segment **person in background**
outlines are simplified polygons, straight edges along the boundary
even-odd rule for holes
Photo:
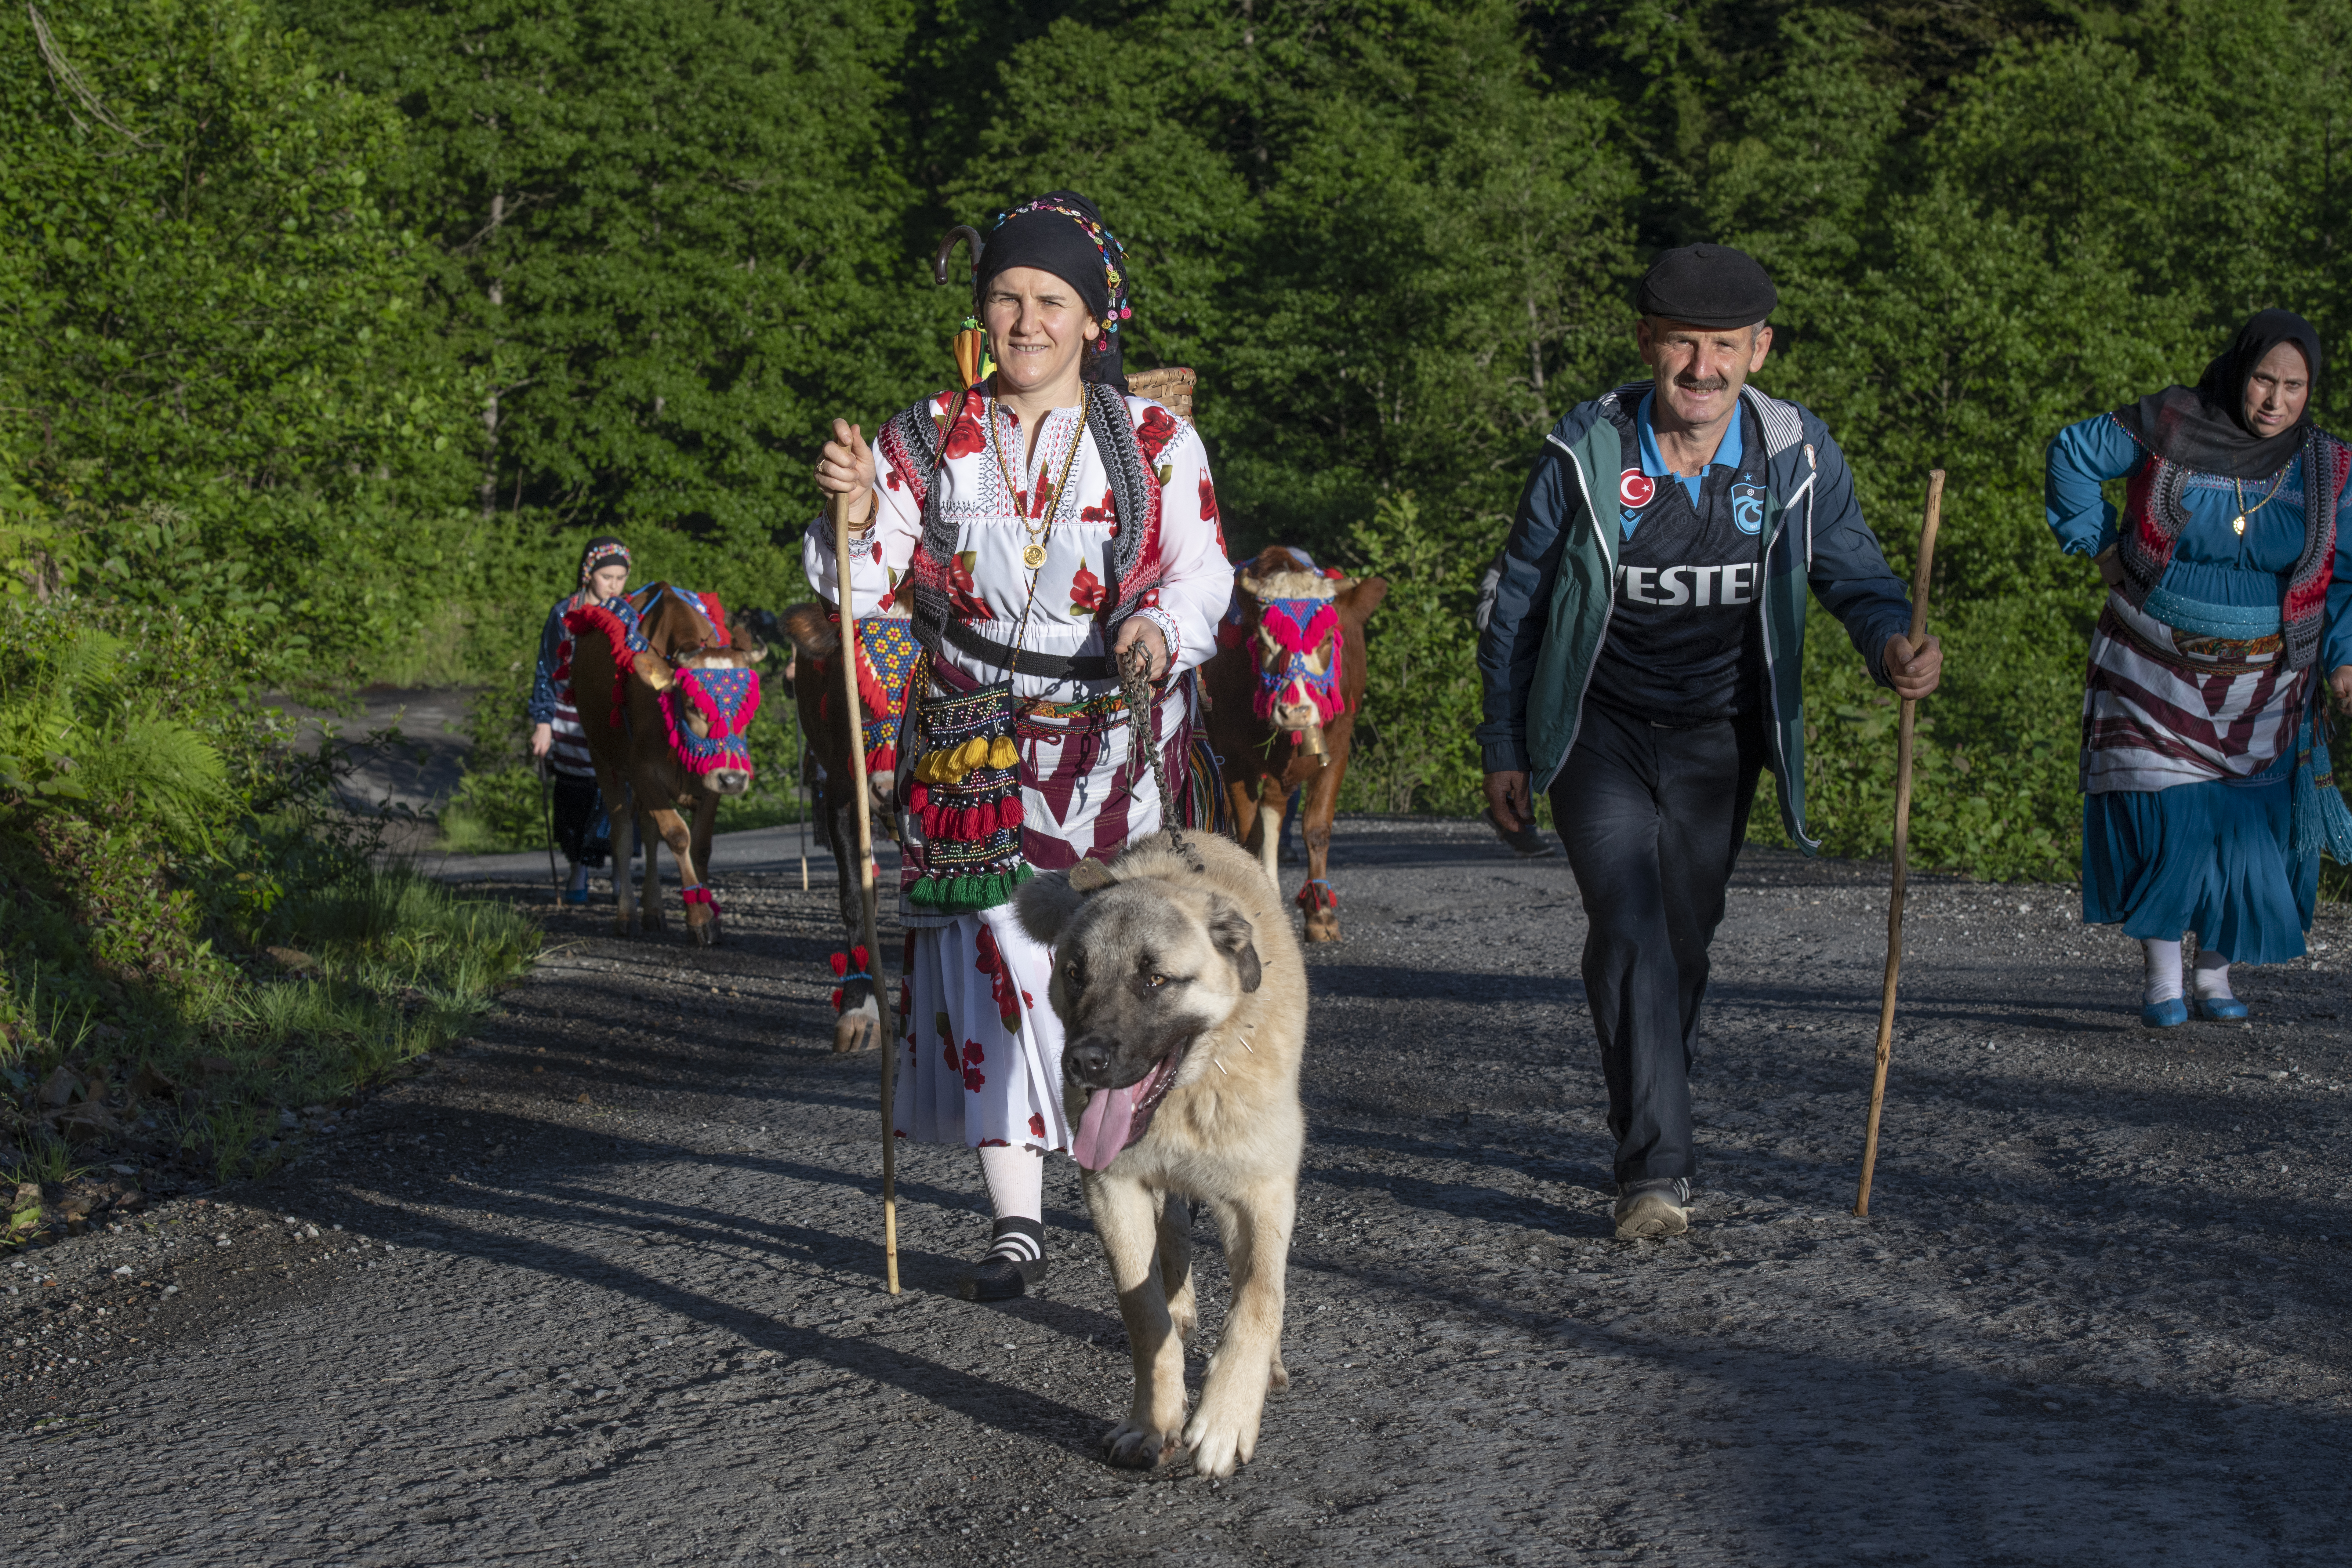
[[[1942,658],[1936,638],[1908,639],[1908,599],[1865,523],[1844,457],[1817,416],[1746,384],[1769,354],[1777,290],[1761,266],[1736,248],[1702,244],[1664,252],[1642,284],[1636,344],[1654,375],[1577,405],[1549,434],[1518,506],[1479,648],[1486,721],[1480,728],[1490,812],[1506,835],[1531,827],[1531,788],[1547,789],[1589,921],[1581,970],[1602,1060],[1620,1194],[1613,1215],[1620,1239],[1685,1232],[1696,1158],[1688,1079],[1717,930],[1761,771],[1773,770],[1784,827],[1807,854],[1818,849],[1804,819],[1801,666],[1808,593],[1840,620],[1874,680],[1914,700],[1937,689]]]
[[[589,542],[582,556],[575,590],[553,604],[544,623],[528,712],[532,758],[545,762],[552,775],[554,832],[572,870],[562,901],[575,905],[586,905],[588,872],[604,865],[609,848],[609,825],[600,798],[593,766],[572,700],[570,675],[574,638],[563,624],[566,613],[588,604],[602,604],[625,595],[631,566],[630,552],[617,537],[601,536]]]
[[[2340,701],[2352,701],[2352,566],[2344,530],[2352,448],[2312,425],[2308,404],[2323,364],[2320,342],[2307,321],[2282,310],[2256,313],[2192,388],[2178,384],[2062,430],[2048,449],[2046,518],[2065,552],[2094,556],[2110,590],[2091,639],[2081,759],[2084,921],[2119,924],[2144,947],[2143,1023],[2160,1029],[2187,1022],[2181,936],[2195,931],[2194,1009],[2209,1020],[2246,1018],[2228,975],[2231,963],[2274,963],[2301,956],[2315,911],[2319,851],[2352,852],[2352,818],[2327,776],[2321,670]],[[2122,516],[2102,498],[2102,481],[2128,479]]]

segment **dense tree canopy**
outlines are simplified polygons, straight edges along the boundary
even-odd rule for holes
[[[875,421],[939,381],[962,297],[925,276],[937,235],[1053,184],[1093,195],[1137,262],[1136,357],[1192,365],[1236,551],[1277,538],[1409,582],[1373,626],[1375,746],[1360,765],[1363,803],[1454,807],[1473,793],[1466,600],[1548,424],[1635,366],[1628,298],[1647,255],[1694,237],[1744,245],[1773,269],[1784,295],[1765,387],[1812,405],[1838,435],[1899,569],[1927,468],[1952,476],[1937,599],[1952,674],[1936,705],[1919,841],[1932,857],[1992,870],[2063,870],[2072,852],[2073,702],[2095,584],[2040,525],[2040,454],[2057,427],[2197,370],[2244,312],[2279,303],[2311,315],[2333,346],[2352,323],[2344,280],[2347,0],[1982,0],[1979,5],[1593,0],[278,0],[277,33],[247,0],[58,0],[0,27],[7,481],[0,489],[0,563],[25,580],[37,538],[80,542],[86,584],[115,559],[124,592],[236,569],[337,605],[286,542],[353,566],[318,541],[358,517],[470,608],[478,668],[499,669],[587,528],[624,527],[655,565],[755,602],[793,597],[807,461],[829,415]],[[1815,795],[1836,847],[1868,850],[1884,832],[1886,716],[1837,635],[1814,638]],[[203,520],[201,549],[168,571],[161,541],[180,516]],[[2352,393],[2329,375],[2318,408],[2341,428]]]

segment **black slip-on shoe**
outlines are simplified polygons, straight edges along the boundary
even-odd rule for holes
[[[1687,1178],[1639,1180],[1622,1184],[1613,1213],[1617,1239],[1649,1239],[1685,1234],[1689,1227],[1690,1188]]]
[[[1024,1295],[1028,1286],[1046,1277],[1049,1263],[1043,1258],[1024,1262],[1002,1255],[991,1255],[957,1278],[958,1293],[963,1300],[986,1302],[1016,1299]]]

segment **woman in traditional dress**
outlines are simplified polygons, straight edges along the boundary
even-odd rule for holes
[[[528,710],[531,757],[547,759],[552,776],[552,816],[556,839],[572,868],[563,902],[586,905],[588,871],[604,865],[609,848],[609,833],[593,763],[572,700],[570,676],[574,637],[562,623],[566,613],[585,605],[605,603],[625,595],[631,564],[630,553],[619,538],[600,535],[584,547],[573,591],[556,602],[545,620]]]
[[[1190,425],[1156,402],[1128,395],[1118,343],[1129,310],[1123,253],[1088,202],[1056,191],[1009,212],[988,238],[974,287],[997,369],[973,388],[938,394],[889,420],[869,448],[857,427],[838,420],[816,469],[821,488],[851,496],[854,615],[866,616],[910,594],[912,627],[921,648],[898,755],[905,856],[899,911],[907,931],[895,1124],[898,1137],[975,1147],[995,1219],[988,1252],[959,1282],[967,1300],[1015,1298],[1043,1274],[1042,1155],[1073,1146],[1061,1096],[1062,1033],[1046,1000],[1052,955],[1024,934],[1008,901],[1030,873],[1106,858],[1162,823],[1149,756],[1136,756],[1114,660],[1139,644],[1149,653],[1156,696],[1150,720],[1174,804],[1184,799],[1192,669],[1209,656],[1233,587],[1204,448]],[[807,574],[827,600],[840,602],[831,530],[816,525],[803,543]],[[1094,1164],[1116,1153],[1077,1148]]]
[[[2306,410],[2323,360],[2315,331],[2300,316],[2273,309],[2253,316],[2193,388],[2178,385],[2064,429],[2048,452],[2047,519],[2066,552],[2095,555],[2111,590],[2091,641],[2080,784],[2084,794],[2083,890],[2085,922],[2118,923],[2146,949],[2143,1022],[2162,1028],[2186,1022],[2180,937],[2193,931],[2198,949],[2191,992],[2197,1014],[2216,1020],[2247,1016],[2229,980],[2231,963],[2277,963],[2301,955],[2313,915],[2321,847],[2343,861],[2352,850],[2352,818],[2328,776],[2322,670],[2340,700],[2352,701],[2352,559],[2342,554],[2352,448],[2312,425]],[[2128,479],[2123,515],[2103,500],[2100,484]]]

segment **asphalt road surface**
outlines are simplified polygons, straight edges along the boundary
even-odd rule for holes
[[[975,1307],[950,1291],[986,1233],[975,1168],[964,1151],[910,1149],[900,1168],[904,1294],[880,1289],[877,1061],[827,1054],[831,890],[782,870],[727,876],[728,946],[610,939],[602,911],[551,911],[550,955],[467,1047],[351,1109],[269,1180],[159,1205],[143,1223],[0,1262],[0,1561],[8,1564],[884,1563],[2343,1564],[2352,1466],[2347,1372],[2346,921],[2325,912],[2314,962],[2241,975],[2253,1022],[2148,1034],[2136,1024],[2137,951],[2116,932],[2080,928],[2068,889],[1916,883],[1904,1005],[1872,1219],[1851,1209],[1884,936],[1883,869],[1755,852],[1736,879],[1697,1088],[1705,1168],[1691,1236],[1640,1245],[1611,1239],[1601,1089],[1577,970],[1583,916],[1563,861],[1514,862],[1477,826],[1349,820],[1334,854],[1346,942],[1309,952],[1317,995],[1306,1087],[1311,1125],[1284,1346],[1294,1385],[1270,1401],[1257,1459],[1228,1483],[1106,1468],[1096,1444],[1127,1398],[1123,1335],[1066,1159],[1049,1168],[1050,1279],[1024,1302]],[[1203,1223],[1204,1343],[1213,1343],[1224,1279]]]

